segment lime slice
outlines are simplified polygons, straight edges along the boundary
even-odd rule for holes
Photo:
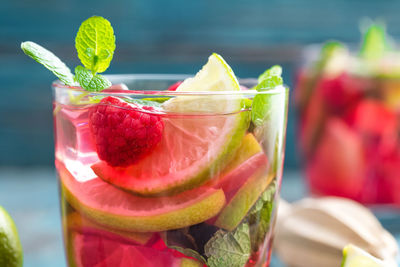
[[[239,96],[223,95],[219,96],[213,95],[205,96],[179,96],[165,102],[161,105],[169,112],[163,116],[164,129],[161,141],[145,158],[125,168],[115,168],[102,161],[91,166],[96,175],[105,181],[117,187],[136,194],[146,196],[163,196],[178,193],[195,187],[218,175],[220,170],[224,169],[239,147],[249,125],[249,112],[240,112],[243,99]],[[219,55],[213,53],[206,64],[193,78],[188,78],[178,87],[177,91],[239,91],[240,87],[231,69]],[[200,112],[200,115],[188,114],[192,112]],[[238,113],[226,114],[233,111]]]
[[[98,178],[93,179],[82,183],[77,181],[61,162],[56,161],[56,165],[62,186],[62,192],[69,204],[89,219],[103,226],[109,227],[113,229],[134,232],[158,232],[173,229],[181,228],[200,223],[213,217],[219,213],[225,203],[225,196],[222,189],[206,188],[202,187],[191,190],[169,197],[160,197],[156,198],[140,197],[121,190]]]
[[[121,242],[137,244],[142,245],[146,245],[149,241],[154,235],[154,233],[144,233],[128,231],[124,231],[113,229],[109,227],[104,227],[82,216],[77,212],[73,212],[68,215],[66,220],[67,226],[70,231],[76,231],[85,234],[93,234],[97,235],[104,236],[111,239],[121,240]]]
[[[18,267],[23,265],[23,253],[17,230],[13,220],[12,219],[5,209],[0,206],[0,266],[11,267]]]
[[[343,256],[342,267],[383,267],[387,266],[384,262],[379,259],[374,257],[367,252],[362,249],[351,244],[348,245],[343,248]]]
[[[220,55],[213,53],[209,58],[207,63],[203,67],[196,75],[196,77],[188,78],[177,88],[176,92],[199,92],[236,91],[240,91],[240,85],[231,68]],[[202,113],[206,112],[211,113],[230,113],[240,111],[242,100],[241,96],[227,95],[215,95],[211,96],[207,96],[182,96],[176,97],[165,102],[163,104],[164,109],[172,112],[191,112]]]

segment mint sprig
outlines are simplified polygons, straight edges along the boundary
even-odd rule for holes
[[[205,253],[208,258],[207,261],[208,266],[213,267],[227,266],[234,267],[241,267],[245,265],[249,258],[251,253],[251,249],[250,232],[248,223],[244,222],[237,227],[233,232],[227,232],[223,230],[218,230],[205,246]]]
[[[206,262],[205,258],[196,251],[192,249],[188,248],[184,248],[179,246],[169,246],[169,248],[174,249],[187,256],[190,257],[194,258],[201,262],[201,263],[206,264]]]
[[[99,16],[94,16],[82,22],[75,39],[75,46],[82,64],[94,74],[104,72],[109,66],[112,59],[115,48],[115,38],[113,29],[109,21]]]
[[[274,208],[274,198],[276,190],[276,182],[273,182],[262,194],[258,201],[255,204],[249,214],[248,220],[250,227],[251,247],[253,251],[258,251],[260,245],[265,239],[265,237],[270,227],[272,212]]]
[[[82,88],[83,88],[88,91],[93,92],[97,92],[102,90],[111,86],[111,82],[108,79],[101,75],[97,74],[93,74],[89,69],[85,68],[82,66],[78,65],[75,69],[75,73],[77,81],[78,81]]]
[[[367,29],[364,34],[362,44],[360,51],[360,56],[365,59],[370,60],[379,60],[390,47],[387,41],[387,36],[385,26],[384,24],[372,23]]]
[[[113,56],[115,48],[115,38],[113,29],[109,21],[99,16],[93,16],[82,23],[80,27],[75,40],[75,44],[80,60],[85,67],[78,65],[75,69],[75,77],[71,72],[69,68],[57,57],[51,52],[37,44],[29,41],[21,43],[21,49],[28,55],[54,73],[61,81],[67,85],[73,86],[77,85],[76,82],[84,89],[90,92],[97,92],[109,87],[111,83],[107,78],[96,73],[104,72],[108,68]]]
[[[56,56],[50,51],[35,43],[30,41],[26,41],[21,43],[21,48],[25,54],[29,56],[42,65],[51,71],[65,84],[71,86],[75,85],[74,75],[73,75],[68,67]]]
[[[160,108],[162,107],[162,103],[156,102],[158,101],[153,101],[152,98],[142,99],[129,98],[125,98],[124,100],[129,103],[136,104],[143,106],[146,106]]]
[[[251,116],[252,122],[257,126],[262,125],[269,115],[270,110],[271,100],[270,95],[266,94],[257,94],[254,98],[252,105],[252,109]],[[255,89],[260,92],[269,90],[275,88],[276,86],[283,85],[283,80],[281,76],[282,72],[282,67],[276,65],[267,70],[259,76],[258,80],[259,82]]]

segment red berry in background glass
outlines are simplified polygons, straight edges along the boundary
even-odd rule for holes
[[[385,106],[381,101],[370,99],[365,99],[358,104],[352,111],[351,110],[346,118],[349,125],[364,136],[374,136],[382,138],[382,137],[396,135],[392,137],[397,137],[397,130],[398,126],[397,115],[396,113]]]
[[[170,86],[169,86],[167,90],[170,91],[176,91],[179,86],[183,83],[183,81],[179,81],[175,83]]]
[[[152,107],[130,104],[118,98],[109,96],[101,100],[99,104],[89,109],[89,127],[95,142],[97,151],[99,158],[105,161],[112,166],[127,166],[136,162],[153,149],[161,140],[164,125],[160,116],[155,114],[150,114],[156,110]]]
[[[335,114],[341,113],[354,103],[356,101],[361,98],[363,92],[362,88],[365,88],[365,85],[362,85],[363,81],[360,79],[353,78],[346,73],[343,73],[335,77],[322,77],[317,84],[316,90],[321,90],[322,92],[325,104],[330,111]]]
[[[365,170],[366,166],[364,156],[364,152],[361,140],[358,134],[351,129],[341,120],[337,118],[331,118],[326,121],[324,134],[321,138],[320,142],[316,149],[315,153],[307,166],[307,174],[311,187],[315,193],[320,193],[329,195],[342,196],[356,199],[361,191],[365,181]]]

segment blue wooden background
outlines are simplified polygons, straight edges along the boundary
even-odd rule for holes
[[[266,0],[230,1],[206,0],[193,1],[185,0],[99,0],[95,1],[65,0],[0,0],[0,166],[48,166],[52,164],[53,153],[52,132],[51,98],[50,83],[54,78],[52,74],[24,55],[19,48],[20,41],[30,40],[40,43],[54,52],[72,68],[78,64],[74,46],[74,38],[81,21],[95,14],[104,16],[112,22],[117,36],[117,51],[108,73],[195,73],[200,67],[212,51],[222,54],[240,77],[255,76],[272,64],[283,64],[285,82],[291,86],[296,64],[303,46],[333,38],[356,43],[359,39],[358,21],[364,17],[379,18],[386,21],[390,33],[397,38],[400,34],[400,1],[390,0]],[[297,168],[295,146],[295,130],[294,111],[291,107],[288,130],[286,168]]]

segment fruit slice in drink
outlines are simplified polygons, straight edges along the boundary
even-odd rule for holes
[[[78,182],[68,171],[62,163],[57,161],[56,164],[61,181],[63,194],[71,206],[92,220],[102,225],[116,229],[137,232],[155,232],[184,227],[202,222],[216,215],[222,208],[225,203],[225,197],[222,189],[200,188],[184,192],[180,194],[169,197],[149,198],[139,197],[120,190],[98,178],[93,179],[85,182]]]
[[[175,256],[170,250],[166,249],[162,251],[149,247],[131,245],[95,235],[75,233],[72,232],[69,246],[71,250],[69,257],[70,264],[77,267],[110,266],[116,267],[119,266],[137,266],[138,264],[142,267],[174,266],[179,267],[202,266],[202,264],[193,259]]]
[[[136,244],[144,245],[148,243],[150,239],[154,236],[154,233],[146,233],[127,231],[123,231],[110,228],[106,228],[82,216],[77,212],[73,212],[67,216],[67,226],[70,231],[76,231],[85,234],[96,234],[102,236],[107,237],[111,239],[121,240],[121,242],[130,242]]]
[[[267,187],[271,183],[273,176],[268,175],[267,168],[267,163],[268,163],[264,154],[259,154],[264,157],[264,161],[262,165],[249,177],[219,214],[215,224],[218,227],[231,231],[235,229],[247,214],[262,193]]]
[[[170,113],[163,116],[164,129],[160,143],[144,158],[126,168],[113,167],[102,161],[92,166],[93,171],[102,179],[117,187],[145,196],[161,196],[173,194],[196,187],[220,172],[228,163],[238,148],[248,127],[249,119],[249,112],[240,112],[243,99],[239,96],[231,97],[224,95],[215,99],[211,96],[179,96],[165,102],[162,107]],[[240,91],[239,85],[232,71],[219,55],[211,55],[208,62],[194,78],[187,79],[178,87],[177,91],[193,92],[200,91]],[[195,106],[197,114],[192,113]]]

